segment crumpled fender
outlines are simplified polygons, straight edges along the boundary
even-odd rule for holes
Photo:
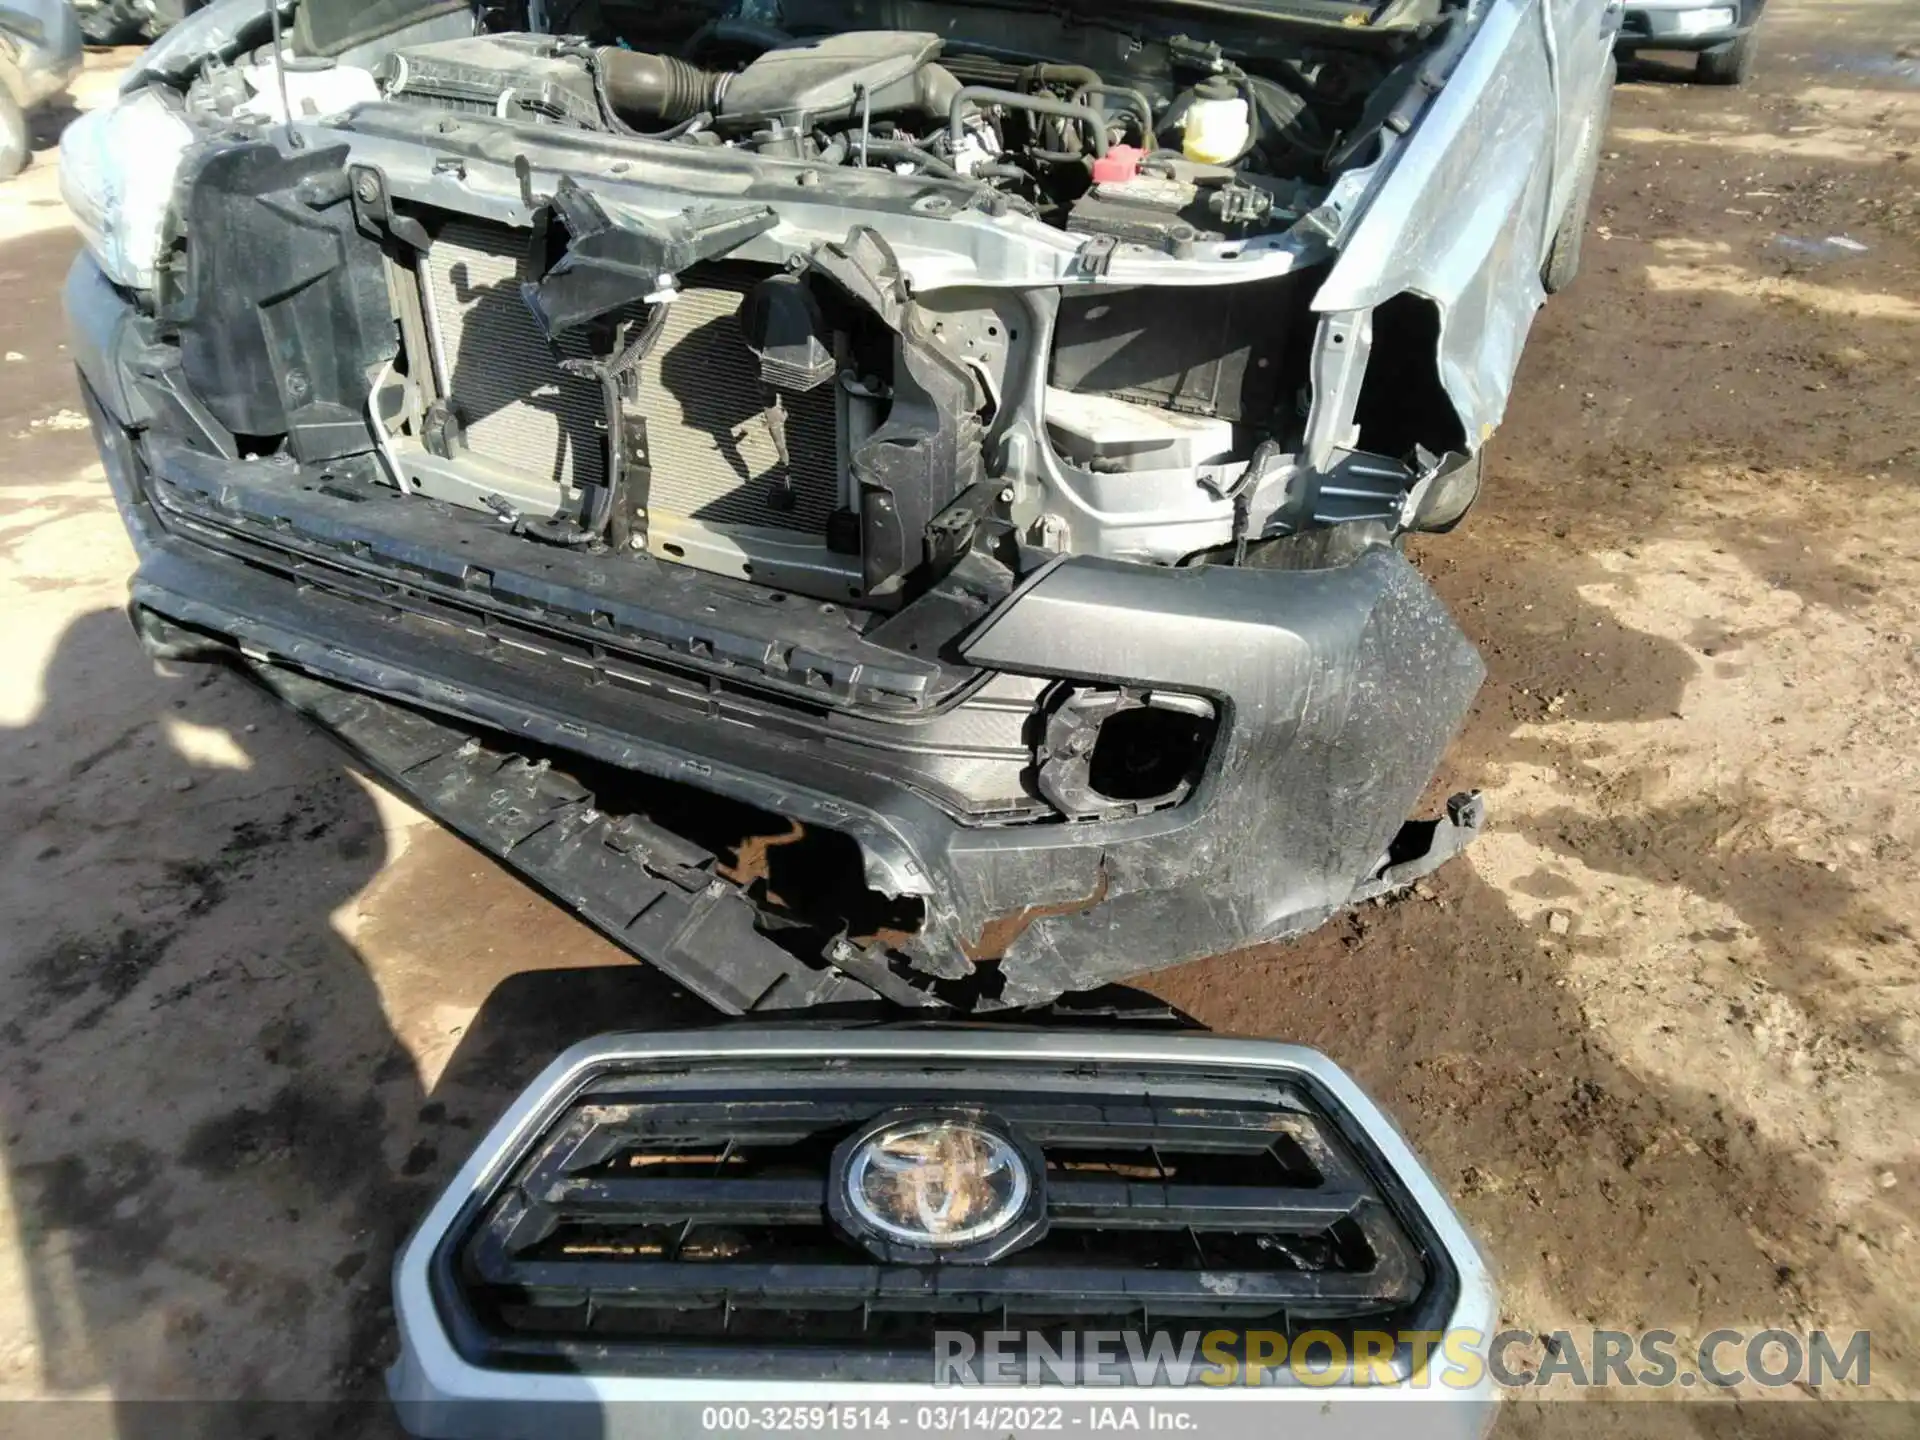
[[[1551,230],[1548,221],[1556,144],[1552,121],[1558,106],[1543,34],[1541,0],[1491,0],[1479,28],[1442,90],[1388,161],[1390,169],[1342,245],[1342,252],[1312,303],[1317,312],[1369,310],[1406,291],[1431,299],[1440,311],[1439,371],[1442,384],[1474,445],[1501,421],[1533,315],[1545,299],[1539,269]]]

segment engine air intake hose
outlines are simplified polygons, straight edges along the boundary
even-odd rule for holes
[[[646,123],[685,121],[701,113],[716,110],[730,74],[700,68],[676,57],[606,46],[598,48],[596,57],[611,107],[623,117]]]

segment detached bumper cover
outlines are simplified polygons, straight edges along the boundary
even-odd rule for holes
[[[527,850],[518,819],[463,810],[446,783],[422,784],[422,746],[451,754],[471,740],[469,782],[512,762],[512,736],[710,790],[854,839],[874,890],[923,898],[926,921],[904,947],[921,975],[965,976],[989,926],[1019,929],[998,960],[994,1002],[1025,1005],[1194,958],[1312,930],[1343,906],[1431,869],[1473,836],[1478,804],[1456,803],[1440,825],[1406,825],[1484,675],[1479,657],[1422,578],[1397,552],[1379,548],[1336,570],[1166,569],[1070,556],[1039,572],[970,631],[961,658],[975,669],[1212,696],[1222,722],[1201,782],[1179,806],[1125,819],[992,826],[961,823],[913,783],[838,746],[805,744],[596,684],[578,667],[450,625],[433,632],[392,622],[403,588],[374,568],[328,587],[351,567],[264,566],[202,542],[154,506],[148,488],[173,463],[204,493],[223,465],[260,491],[257,467],[168,445],[139,446],[128,427],[160,422],[128,370],[137,347],[124,306],[82,255],[67,288],[76,348],[108,474],[141,556],[132,597],[144,634],[160,649],[197,643],[168,625],[231,644],[285,697],[336,730],[422,805],[522,869],[567,834],[579,842],[532,877],[614,938],[726,1009],[742,1012],[887,994],[886,963],[844,948],[810,967],[755,930],[751,903],[716,890],[678,925],[633,900],[697,876],[647,861],[662,845],[629,846],[628,880],[608,856],[590,795],[556,798],[547,820],[573,819]],[[360,700],[328,700],[344,686]]]
[[[402,1422],[417,1435],[690,1436],[713,1424],[702,1407],[1152,1400],[1191,1406],[1206,1434],[1270,1433],[1275,1421],[1318,1435],[1479,1435],[1492,1415],[1484,1364],[1447,1377],[1438,1357],[1420,1371],[1405,1340],[1365,1388],[1307,1386],[1281,1372],[1257,1390],[1165,1371],[1105,1378],[1008,1392],[978,1370],[935,1369],[939,1335],[1112,1327],[1134,1334],[1305,1329],[1449,1332],[1449,1357],[1483,1354],[1499,1311],[1491,1277],[1456,1215],[1391,1123],[1331,1061],[1299,1047],[1185,1034],[1121,1035],[896,1027],[872,1030],[713,1031],[597,1038],[564,1054],[512,1105],[439,1198],[395,1262],[396,1315],[402,1350],[387,1379]],[[1047,1224],[1026,1247],[985,1264],[927,1267],[872,1259],[829,1218],[838,1169],[806,1160],[910,1099],[924,1113],[993,1114],[1034,1158]],[[1054,1274],[1046,1324],[1020,1323],[1020,1301],[968,1308],[974,1295],[1020,1294],[1027,1275]],[[674,1146],[694,1147],[708,1131],[727,1134],[731,1171],[674,1163]],[[1152,1154],[1164,1178],[1139,1184],[1113,1155]],[[995,1421],[995,1434],[1046,1427],[1040,1419]],[[682,1237],[661,1250],[644,1237],[660,1228]],[[1267,1147],[1292,1158],[1263,1170]],[[1313,1234],[1346,1236],[1328,1251]]]
[[[1465,715],[1484,673],[1480,659],[1419,573],[1397,552],[1379,548],[1336,570],[1274,571],[1212,567],[1180,571],[1076,557],[1060,562],[1014,596],[967,648],[968,659],[992,667],[1216,693],[1227,707],[1226,733],[1208,780],[1187,807],[1140,821],[1097,827],[1057,827],[1042,845],[976,850],[982,907],[995,912],[1100,894],[1104,901],[1087,914],[1045,917],[1032,923],[1002,961],[1009,984],[1044,992],[1084,988],[1122,975],[1314,929],[1372,881]],[[1437,834],[1434,864],[1466,837]],[[1477,809],[1455,807],[1460,829],[1478,825]]]

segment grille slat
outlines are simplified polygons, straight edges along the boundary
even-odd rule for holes
[[[1261,1153],[1282,1136],[1304,1141],[1318,1135],[1315,1126],[1302,1117],[1269,1109],[1120,1102],[1103,1106],[1060,1101],[1028,1110],[1018,1098],[981,1097],[1000,1114],[1021,1114],[1023,1127],[1040,1144],[1072,1148],[1175,1142],[1181,1148]],[[738,1100],[655,1100],[636,1090],[624,1104],[605,1103],[618,1097],[597,1094],[592,1110],[611,1135],[630,1134],[636,1143],[711,1138],[715,1126],[737,1126],[739,1136],[768,1144],[814,1132],[829,1124],[851,1123],[893,1103],[887,1094],[871,1092],[801,1101],[756,1100],[749,1110]]]
[[[1185,1272],[1086,1266],[952,1266],[919,1268],[822,1264],[769,1266],[757,1263],[664,1261],[636,1264],[589,1259],[566,1262],[540,1261],[478,1267],[481,1278],[567,1303],[590,1294],[595,1305],[686,1307],[698,1304],[800,1310],[815,1306],[938,1307],[1014,1306],[1024,1309],[1062,1308],[1063,1296],[1098,1313],[1146,1305],[1155,1308],[1201,1306],[1218,1314],[1261,1314],[1282,1307],[1295,1312],[1314,1307],[1381,1308],[1380,1277],[1348,1272],[1209,1270],[1204,1288]]]
[[[1080,1223],[1127,1229],[1187,1226],[1199,1229],[1257,1227],[1278,1232],[1315,1233],[1352,1216],[1366,1198],[1357,1191],[1318,1191],[1248,1186],[1199,1185],[1191,1186],[1130,1181],[1050,1180],[1048,1215],[1055,1224]]]
[[[822,1222],[825,1213],[824,1196],[818,1179],[713,1179],[574,1179],[555,1182],[540,1193],[542,1203],[571,1219],[605,1218],[640,1224],[687,1221],[728,1224]]]
[[[1230,1228],[1253,1225],[1279,1232],[1316,1232],[1353,1215],[1366,1197],[1355,1190],[1304,1191],[1275,1187],[1164,1184],[1151,1182],[1052,1179],[1049,1183],[1048,1217],[1055,1224],[1089,1224],[1117,1228]],[[732,1224],[819,1224],[827,1211],[820,1177],[776,1179],[714,1177],[707,1179],[567,1179],[553,1182],[537,1193],[538,1202],[568,1220],[610,1219],[645,1225],[677,1220]]]
[[[736,316],[746,294],[765,272],[760,267],[720,262],[686,271],[681,293],[669,306],[666,330],[640,369],[638,409],[645,422],[651,474],[648,511],[721,526],[748,524],[819,535],[839,502],[838,424],[833,386],[784,396],[792,507],[776,509],[778,455],[762,415],[775,393],[761,382],[757,360],[741,339]],[[603,400],[597,380],[563,371],[558,362],[590,355],[586,339],[576,331],[550,347],[521,299],[519,286],[531,277],[529,232],[458,216],[442,224],[423,260],[424,297],[438,340],[442,373],[473,456],[566,486],[602,483],[605,473]],[[646,307],[636,305],[617,318],[640,319]]]

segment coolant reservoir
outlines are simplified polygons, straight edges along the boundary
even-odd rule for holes
[[[1183,152],[1188,159],[1206,164],[1225,164],[1238,158],[1247,148],[1251,138],[1250,117],[1247,103],[1230,80],[1216,76],[1196,86],[1195,98],[1184,116]]]

